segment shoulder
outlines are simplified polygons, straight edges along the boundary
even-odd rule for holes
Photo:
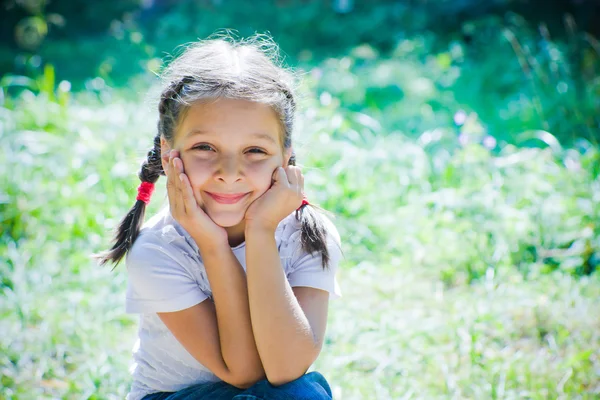
[[[299,245],[302,231],[302,224],[300,220],[296,218],[296,213],[294,212],[281,221],[275,233],[277,241],[284,245],[288,245],[295,243]],[[340,235],[335,225],[331,219],[322,212],[316,212],[317,218],[323,223],[326,234],[328,247],[331,244],[335,244],[339,247],[341,247],[341,240]]]
[[[326,241],[327,262],[325,264],[322,252],[308,252],[303,248],[301,239],[302,231],[302,223],[296,219],[295,214],[289,216],[282,222],[281,231],[280,255],[284,264],[285,271],[289,282],[292,287],[309,287],[324,290],[330,293],[330,299],[335,299],[341,297],[341,291],[336,278],[339,263],[343,257],[340,236],[334,222],[321,212],[315,213],[325,227]]]
[[[169,213],[159,212],[144,225],[126,257],[126,267],[130,280],[142,280],[146,281],[154,277],[160,279],[160,277],[167,273],[171,274],[190,275],[195,271],[195,267],[199,262],[198,252],[190,242],[187,234],[181,231],[177,223],[172,219]]]
[[[184,275],[190,268],[192,252],[191,247],[187,246],[184,240],[165,240],[165,237],[159,232],[147,231],[140,234],[127,254],[125,261],[128,274],[130,281],[142,280],[146,281],[154,277],[158,278],[164,274],[177,272]]]
[[[302,224],[300,220],[296,219],[295,213],[293,213],[285,218],[279,226],[276,236],[279,252],[287,273],[290,273],[300,266],[304,266],[308,263],[321,267],[322,261],[322,253],[310,253],[305,250],[302,245]],[[336,269],[339,262],[343,257],[342,247],[340,235],[334,223],[322,212],[317,212],[316,215],[324,226],[326,243],[325,244],[329,261],[327,264],[333,268],[331,269]]]
[[[182,255],[191,256],[197,252],[196,244],[191,239],[187,233],[170,215],[168,208],[161,210],[147,221],[143,226],[137,238],[129,252],[126,259],[128,263],[132,262],[139,259],[147,259],[159,255],[170,257],[177,261]]]
[[[178,230],[178,226],[170,222],[168,217],[153,218],[143,228],[126,257],[126,266],[128,281],[126,304],[126,311],[137,313],[177,311],[194,305],[208,297],[210,293],[208,282],[203,265],[197,252],[189,242],[186,235]]]

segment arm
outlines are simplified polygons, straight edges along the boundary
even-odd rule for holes
[[[194,239],[200,250],[213,294],[214,303],[210,301],[204,301],[182,311],[158,314],[162,321],[189,353],[221,379],[235,386],[242,388],[248,387],[264,377],[264,371],[254,342],[250,319],[246,281],[244,272],[228,245],[227,234],[223,228],[218,226],[204,213],[195,197],[188,178],[185,174],[178,152],[174,151],[169,154],[167,173],[167,186],[171,211],[174,217]]]
[[[269,228],[249,225],[246,229],[246,254],[247,278],[250,312],[255,341],[268,379],[273,385],[280,385],[302,376],[319,355],[322,345],[326,327],[329,293],[323,290],[305,287],[291,288],[287,280],[280,261],[273,230]]]
[[[224,245],[223,248],[200,249],[212,291],[214,302],[206,301],[189,309],[172,313],[158,313],[161,319],[174,335],[194,357],[223,380],[237,387],[246,388],[264,378],[265,374],[257,351],[251,327],[246,282],[244,271],[229,247]]]
[[[242,267],[229,246],[225,245],[225,249],[221,250],[200,248],[211,287],[215,306],[221,349],[224,359],[230,370],[234,370],[246,376],[253,383],[266,377],[256,346],[251,325],[246,275]]]

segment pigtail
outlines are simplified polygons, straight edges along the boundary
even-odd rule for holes
[[[146,203],[141,200],[136,200],[136,202],[119,224],[117,228],[111,249],[99,254],[92,256],[99,260],[99,264],[113,263],[115,267],[122,259],[131,248],[138,236],[144,221],[146,207]],[[154,147],[148,152],[147,157],[142,164],[138,176],[141,182],[145,182],[154,184],[158,179],[160,175],[164,175],[161,162],[160,131],[154,138]]]
[[[303,204],[296,212],[296,219],[301,223],[301,246],[303,250],[310,254],[316,253],[321,254],[323,270],[328,268],[330,259],[329,252],[327,246],[327,231],[322,213],[323,210],[313,205]],[[296,157],[293,152],[288,163],[290,165],[296,165]]]
[[[301,243],[302,249],[310,254],[315,253],[321,253],[323,270],[329,267],[330,256],[327,247],[327,231],[323,221],[323,217],[316,206],[310,205],[303,205],[300,210],[296,211],[296,218],[301,222]]]
[[[191,76],[185,76],[171,82],[162,93],[158,107],[159,114],[158,131],[154,139],[153,148],[147,153],[147,157],[142,164],[138,176],[141,182],[154,184],[164,172],[161,161],[161,135],[170,140],[178,122],[182,109],[180,105],[185,103],[181,98],[185,93],[186,85],[194,80]],[[146,202],[138,199],[117,227],[112,248],[93,257],[99,260],[99,264],[103,265],[110,262],[116,266],[131,248],[138,236],[144,221],[146,206]]]

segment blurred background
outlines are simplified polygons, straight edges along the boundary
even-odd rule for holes
[[[182,44],[228,29],[243,38],[257,32],[271,35],[280,46],[286,64],[300,76],[300,106],[295,141],[311,201],[331,211],[343,239],[345,257],[338,277],[345,297],[332,303],[325,347],[314,367],[330,379],[336,399],[600,399],[600,132],[600,1],[587,0],[544,1],[510,0],[254,0],[130,0],[94,2],[78,0],[7,0],[0,2],[0,350],[0,399],[123,399],[130,384],[128,367],[137,326],[137,317],[124,314],[126,275],[124,263],[114,269],[98,267],[89,255],[109,247],[113,228],[134,202],[139,164],[151,146],[157,123],[156,74]],[[167,203],[162,179],[148,213]]]

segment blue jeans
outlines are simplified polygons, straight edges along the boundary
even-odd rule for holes
[[[329,385],[325,378],[319,372],[313,371],[295,380],[280,386],[276,387],[272,385],[265,379],[258,382],[248,389],[240,389],[223,381],[197,384],[181,390],[177,392],[160,392],[147,395],[141,400],[256,400],[332,400],[332,393]]]

